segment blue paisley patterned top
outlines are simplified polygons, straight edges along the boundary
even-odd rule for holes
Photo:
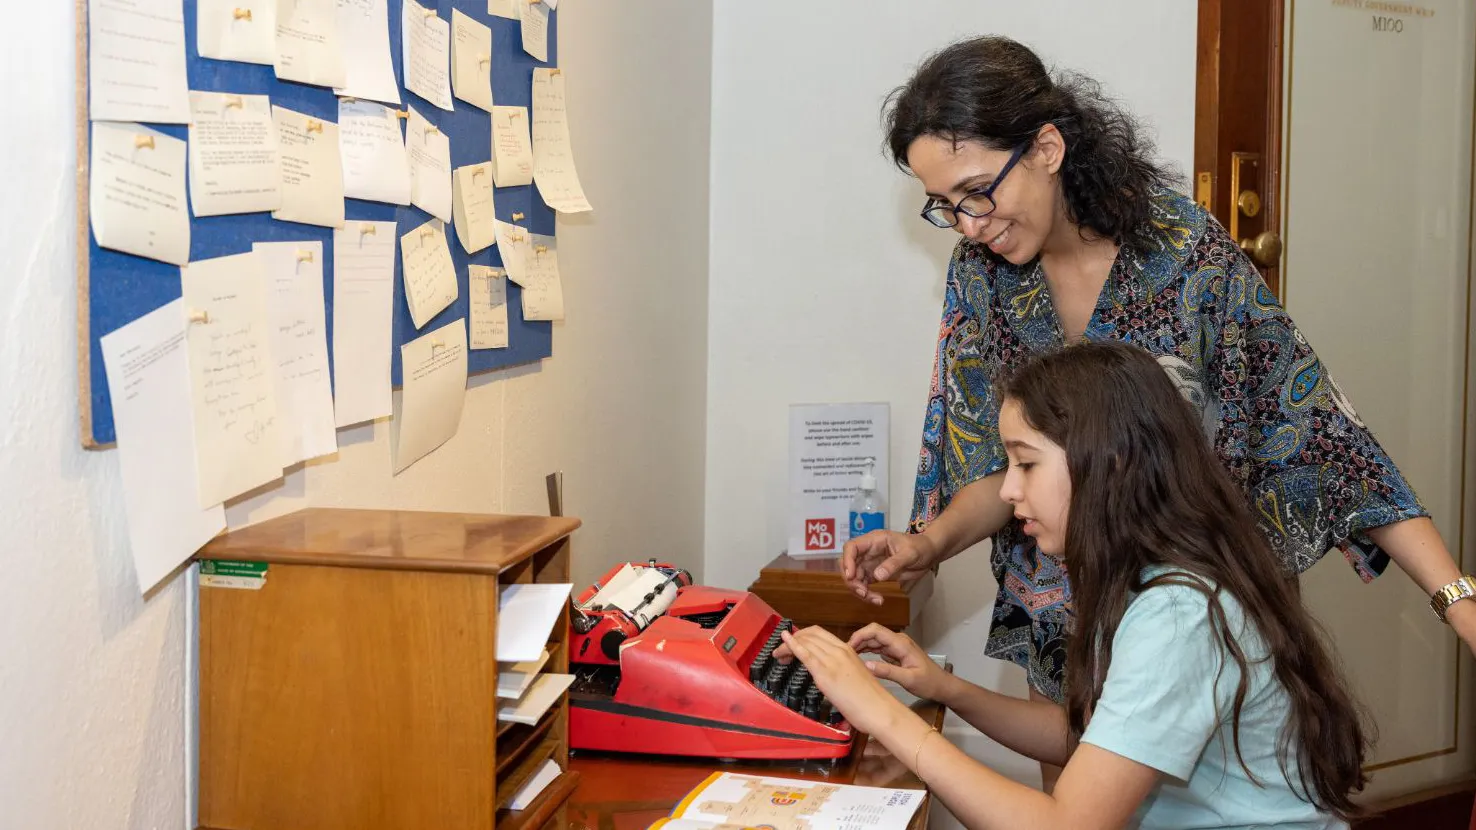
[[[1127,341],[1154,353],[1184,394],[1200,408],[1217,456],[1245,492],[1262,529],[1291,571],[1301,573],[1338,546],[1363,579],[1372,580],[1389,560],[1361,531],[1426,514],[1416,495],[1363,423],[1252,265],[1214,218],[1181,194],[1164,191],[1155,196],[1152,216],[1154,245],[1149,251],[1121,250],[1085,331],[1085,339]],[[967,239],[959,241],[950,264],[931,394],[926,415],[910,530],[920,532],[963,486],[1006,468],[1006,457],[998,433],[994,379],[1034,354],[1061,346],[1064,338],[1039,263],[1016,266],[990,259],[983,247]],[[1061,571],[1012,520],[993,539],[993,565],[1000,587],[987,653],[1022,664],[1037,690],[1059,700],[1069,588]]]

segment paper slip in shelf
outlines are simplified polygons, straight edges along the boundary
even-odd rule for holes
[[[506,348],[509,344],[509,338],[505,270],[471,263],[468,267],[469,305],[471,322],[470,345],[471,349]]]
[[[455,231],[465,251],[470,254],[483,250],[495,243],[495,215],[494,190],[490,161],[458,168],[453,173],[453,210]]]
[[[464,406],[467,372],[466,326],[464,318],[459,319],[401,346],[403,382],[399,413],[395,419],[394,473],[398,474],[443,444],[457,433]]]
[[[547,62],[549,7],[542,2],[535,3],[530,0],[522,0],[523,4],[520,10],[521,20],[521,38],[524,51],[540,62]]]
[[[562,774],[562,770],[556,761],[550,758],[539,769],[514,796],[509,806],[511,810],[520,810],[525,809],[551,784]]]
[[[546,68],[535,68],[533,72],[531,137],[533,150],[534,180],[543,199],[549,206],[562,213],[586,212],[591,209],[578,178],[568,129],[565,90],[565,76],[562,71]]]
[[[438,108],[449,111],[454,109],[450,85],[450,23],[437,15],[436,9],[429,9],[414,0],[402,0],[402,72],[405,88]]]
[[[188,322],[187,337],[201,506],[215,505],[280,477],[282,468],[270,342],[266,280],[259,257],[254,252],[193,262],[181,269],[181,286]]]
[[[339,99],[339,135],[345,197],[403,205],[410,204],[412,188],[410,166],[399,118],[395,111],[376,102]]]
[[[134,121],[177,124],[187,123],[190,117],[186,65],[186,43],[182,0],[90,0],[87,13],[88,24],[89,118],[98,121]],[[25,20],[31,13],[18,5],[11,10],[13,37],[24,37]]]
[[[449,249],[443,225],[439,220],[433,219],[401,236],[402,270],[406,300],[413,324],[419,330],[456,299],[459,291],[454,265]]]
[[[492,43],[491,29],[457,9],[452,10],[452,83],[454,96],[488,112],[493,108],[491,81]]]
[[[510,584],[501,588],[498,602],[496,659],[500,662],[518,662],[536,660],[544,652],[555,624],[567,608],[572,584],[538,584]]]
[[[564,303],[557,258],[556,242],[554,237],[527,233],[529,241],[522,249],[522,279],[517,281],[522,288],[522,312],[524,320],[537,320],[556,321],[564,319]],[[509,269],[509,279],[513,272]]]
[[[99,338],[115,417],[128,530],[129,546],[140,592],[147,592],[226,526],[222,504],[199,505],[189,368],[185,344],[187,320],[182,298],[167,304]]]
[[[343,226],[345,217],[342,162],[340,152],[338,126],[332,122],[316,119],[280,106],[273,106],[273,116],[277,129],[282,174],[281,187],[281,205],[272,215],[275,219],[336,228]]]
[[[499,187],[520,186],[530,184],[533,179],[533,155],[529,130],[529,111],[526,107],[510,106],[495,106],[492,113],[493,173],[495,184]]]
[[[497,706],[497,721],[535,725],[549,709],[569,687],[574,679],[574,675],[545,673],[539,674],[525,694],[516,701],[499,702]]]
[[[334,91],[338,95],[362,98],[399,105],[400,97],[393,66],[390,44],[388,12],[386,0],[338,0],[338,12],[341,38],[344,46],[345,83]]]
[[[274,64],[277,79],[330,87],[343,87],[347,79],[343,50],[344,42],[340,33],[338,3],[334,0],[278,0],[276,11],[276,52]]]
[[[452,222],[453,198],[451,156],[449,138],[420,114],[414,107],[409,106],[405,140],[411,173],[411,203],[444,222]]]
[[[256,243],[252,245],[268,278],[268,311],[271,352],[275,363],[274,387],[277,398],[277,421],[283,449],[282,466],[286,467],[338,451],[330,380],[326,334],[323,277],[323,242],[315,241]]]
[[[647,830],[706,830],[719,827],[762,825],[773,830],[808,830],[812,828],[866,828],[870,830],[905,830],[927,797],[927,790],[880,787],[723,772],[715,772],[680,800],[671,815],[652,824]]]
[[[191,206],[195,217],[273,211],[281,206],[281,171],[278,136],[268,95],[236,95],[190,91],[192,119],[189,129],[189,185]]]
[[[186,142],[136,124],[93,123],[92,128],[89,192],[89,218],[98,246],[182,266],[189,258],[190,227],[186,198]]]
[[[197,0],[196,25],[198,51],[201,57],[266,65],[274,65],[276,50],[276,0]]]
[[[508,663],[500,663],[498,667],[496,697],[516,700],[522,696],[546,663],[550,656],[549,652],[545,649],[536,660]]]
[[[334,233],[333,377],[335,425],[343,427],[392,415],[391,367],[393,323],[393,274],[396,245],[396,222],[351,222]]]

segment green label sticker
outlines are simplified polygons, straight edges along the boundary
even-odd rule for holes
[[[201,563],[199,584],[203,587],[213,587],[258,590],[264,585],[268,569],[268,563],[227,560],[203,560]]]

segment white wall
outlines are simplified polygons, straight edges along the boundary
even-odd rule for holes
[[[745,587],[784,545],[788,404],[796,402],[890,401],[891,405],[891,527],[906,522],[948,256],[957,235],[928,227],[916,216],[924,197],[915,182],[892,167],[881,151],[880,104],[926,54],[964,36],[988,33],[1006,34],[1033,45],[1049,63],[1075,68],[1098,78],[1156,130],[1161,153],[1187,173],[1192,162],[1196,17],[1194,4],[1176,0],[1139,0],[1109,3],[933,0],[860,4],[846,0],[719,0],[714,18],[712,182],[706,541],[708,583]],[[924,623],[936,646],[953,656],[959,673],[991,686],[1023,692],[1022,676],[980,656],[995,588],[982,547],[947,564]],[[967,748],[1027,778],[1033,769],[974,738]]]
[[[572,139],[595,214],[560,223],[559,236],[569,322],[556,328],[552,361],[474,380],[458,437],[397,479],[390,476],[386,425],[344,431],[338,459],[295,472],[284,482],[229,509],[233,527],[311,504],[545,513],[543,474],[561,468],[566,474],[566,511],[587,521],[576,542],[578,579],[587,581],[620,556],[668,555],[700,571],[704,449],[710,7],[681,0],[645,0],[614,5],[596,0],[563,0],[559,43],[568,79]],[[144,602],[138,595],[128,553],[116,453],[79,449],[76,408],[74,151],[70,141],[37,138],[73,135],[73,4],[38,4],[28,19],[29,35],[6,49],[4,71],[15,90],[10,105],[25,114],[26,130],[4,131],[5,191],[0,197],[0,452],[0,556],[6,564],[0,600],[0,830],[180,828],[186,825],[185,597],[178,579]],[[631,51],[627,45],[653,25],[672,37],[662,50]],[[649,124],[660,124],[670,144],[652,144]]]

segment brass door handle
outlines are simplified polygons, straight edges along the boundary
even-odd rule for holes
[[[1252,238],[1243,239],[1239,241],[1240,248],[1257,264],[1263,267],[1276,267],[1280,261],[1283,245],[1279,235],[1273,231],[1265,231]]]

